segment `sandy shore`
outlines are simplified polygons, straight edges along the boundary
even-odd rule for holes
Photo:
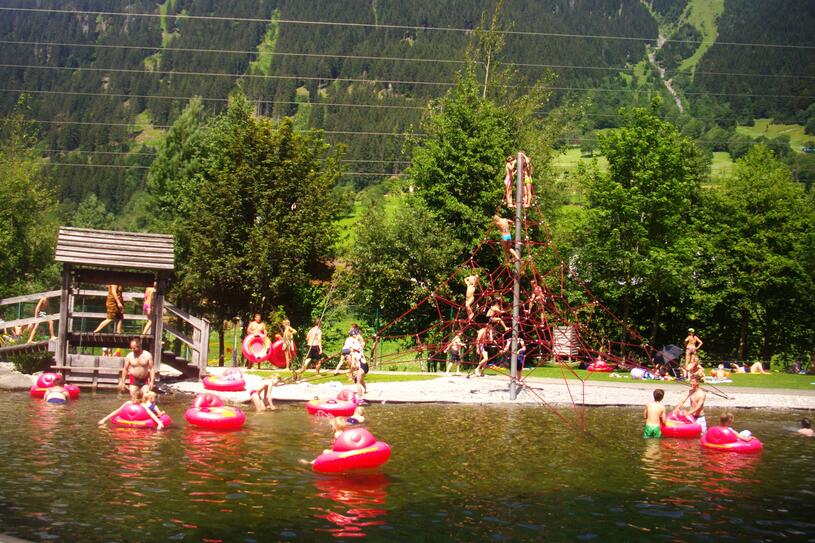
[[[687,391],[687,386],[683,384],[650,381],[596,382],[565,381],[560,379],[530,378],[515,402],[509,400],[508,379],[502,376],[490,376],[482,378],[457,376],[444,376],[440,373],[438,378],[430,380],[377,383],[369,384],[366,399],[370,402],[484,404],[521,404],[538,405],[544,402],[555,405],[571,405],[575,403],[596,406],[641,406],[651,399],[652,389],[663,388],[666,392],[666,405],[672,405],[679,402]],[[710,387],[705,387],[709,392],[706,405],[713,407],[798,409],[815,410],[815,385],[812,390],[769,389],[738,387],[718,387],[728,398],[719,397]],[[330,383],[313,384],[307,382],[278,386],[274,390],[274,399],[282,401],[304,401],[316,398],[333,398],[343,387],[354,388],[352,384]],[[227,401],[238,404],[249,402],[249,391],[260,383],[261,377],[246,374],[247,392],[218,392]],[[206,391],[201,383],[188,381],[169,385],[175,391],[194,394]],[[227,368],[212,368],[214,374]]]

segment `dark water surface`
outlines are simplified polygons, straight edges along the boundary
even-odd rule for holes
[[[815,439],[794,434],[801,413],[778,411],[736,411],[736,428],[749,428],[766,443],[764,452],[756,457],[704,452],[696,440],[643,441],[639,408],[597,408],[586,411],[588,433],[579,433],[543,407],[521,407],[370,405],[370,431],[393,447],[392,460],[376,473],[341,477],[318,476],[297,461],[312,458],[331,443],[327,420],[308,416],[302,405],[283,405],[277,413],[249,414],[244,430],[232,433],[211,433],[188,426],[182,417],[190,399],[163,402],[177,426],[164,432],[96,427],[95,422],[119,404],[113,395],[87,395],[68,406],[49,405],[18,393],[0,396],[0,532],[35,541],[131,542],[144,541],[223,542],[343,540],[412,541],[815,541]]]

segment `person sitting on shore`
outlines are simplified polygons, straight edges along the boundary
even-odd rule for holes
[[[811,420],[808,418],[803,418],[801,421],[801,428],[796,432],[802,435],[809,437],[813,437],[815,433],[811,427]]]
[[[730,363],[731,371],[737,373],[747,373],[747,369],[745,366],[735,363]]]
[[[654,401],[647,404],[644,410],[645,425],[643,433],[643,438],[662,438],[661,427],[666,423],[666,414],[664,405],[661,403],[664,396],[664,389],[655,389],[653,392]]]
[[[756,362],[750,366],[750,373],[757,374],[762,374],[771,373],[769,372],[764,370],[762,363],[758,361]]]

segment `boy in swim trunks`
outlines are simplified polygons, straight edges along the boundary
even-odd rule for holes
[[[502,218],[497,215],[493,215],[493,223],[498,227],[501,238],[501,244],[505,254],[505,257],[508,261],[510,253],[515,260],[520,260],[520,256],[518,254],[512,247],[512,237],[510,228],[514,221]]]
[[[643,434],[643,438],[662,438],[661,425],[665,424],[666,420],[665,406],[661,403],[664,396],[664,389],[655,389],[653,392],[654,401],[646,405],[644,410],[645,426]]]
[[[146,288],[143,297],[143,315],[147,316],[147,321],[142,331],[142,335],[148,335],[152,328],[152,310],[153,300],[156,290],[157,283],[154,280],[152,286]]]
[[[455,375],[461,375],[460,369],[461,365],[461,351],[464,346],[461,330],[455,334],[455,335],[447,347],[444,352],[451,356],[446,368],[446,374],[449,375],[453,364],[457,365]]]
[[[476,368],[475,375],[482,378],[485,374],[484,371],[489,360],[488,345],[492,344],[494,340],[493,331],[492,327],[488,324],[486,326],[478,331],[476,338],[476,348],[480,361]]]
[[[300,374],[304,373],[312,360],[316,360],[316,375],[320,375],[320,369],[322,361],[322,339],[321,320],[318,318],[307,334],[306,339],[308,350],[306,357],[303,362],[302,368]]]
[[[693,375],[690,379],[690,389],[686,396],[677,406],[673,411],[682,413],[681,409],[684,405],[686,401],[690,400],[691,408],[686,414],[694,418],[695,422],[699,424],[702,428],[703,433],[707,431],[706,419],[704,412],[704,405],[706,397],[706,392],[699,388],[699,378]]]

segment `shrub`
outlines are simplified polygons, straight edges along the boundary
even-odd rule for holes
[[[15,369],[20,372],[26,374],[32,374],[36,372],[48,370],[52,362],[53,364],[53,356],[49,353],[41,353],[27,353],[15,355],[11,359]]]

